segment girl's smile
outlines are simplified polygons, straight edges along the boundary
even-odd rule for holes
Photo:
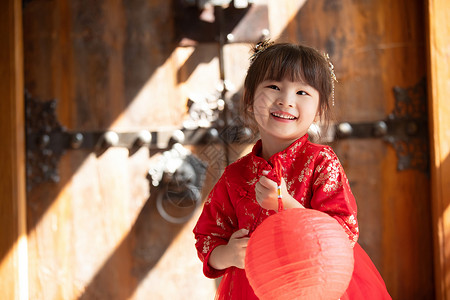
[[[283,122],[293,121],[294,120],[298,118],[292,115],[293,114],[286,113],[282,111],[274,111],[276,112],[272,112],[271,114],[275,119],[276,120]]]

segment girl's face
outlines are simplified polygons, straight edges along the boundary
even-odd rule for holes
[[[269,142],[286,144],[290,144],[307,133],[308,129],[318,115],[319,99],[319,94],[317,90],[304,82],[292,82],[286,79],[281,81],[267,80],[260,83],[255,90],[255,95],[252,110],[263,142]]]

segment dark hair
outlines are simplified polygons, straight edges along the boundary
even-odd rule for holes
[[[245,120],[254,130],[254,119],[253,115],[249,110],[253,105],[255,90],[260,83],[266,80],[271,80],[280,81],[286,78],[292,81],[302,81],[308,84],[317,90],[319,94],[319,115],[324,118],[325,124],[329,119],[330,110],[329,99],[333,91],[333,84],[329,64],[326,58],[315,49],[307,46],[287,43],[277,43],[270,46],[255,55],[245,77],[243,99],[241,109]]]

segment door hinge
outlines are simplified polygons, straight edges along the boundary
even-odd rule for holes
[[[397,170],[415,169],[427,173],[429,168],[429,150],[428,127],[426,79],[424,78],[414,86],[405,88],[395,86],[393,89],[395,100],[395,107],[392,112],[384,119],[373,122],[366,122],[358,123],[344,122],[336,124],[331,128],[332,133],[327,135],[334,141],[342,139],[355,138],[380,138],[391,145],[395,150],[398,159],[397,166]]]

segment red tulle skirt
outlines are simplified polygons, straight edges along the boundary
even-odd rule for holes
[[[340,300],[377,300],[392,299],[387,291],[385,284],[381,276],[369,257],[359,244],[355,244],[354,251],[354,269],[352,278],[346,291]],[[249,283],[244,270],[232,267],[228,269],[226,273],[223,277],[216,293],[215,300],[230,300],[234,299],[239,300],[246,300],[259,299],[254,293]],[[283,299],[281,295],[279,299]]]

